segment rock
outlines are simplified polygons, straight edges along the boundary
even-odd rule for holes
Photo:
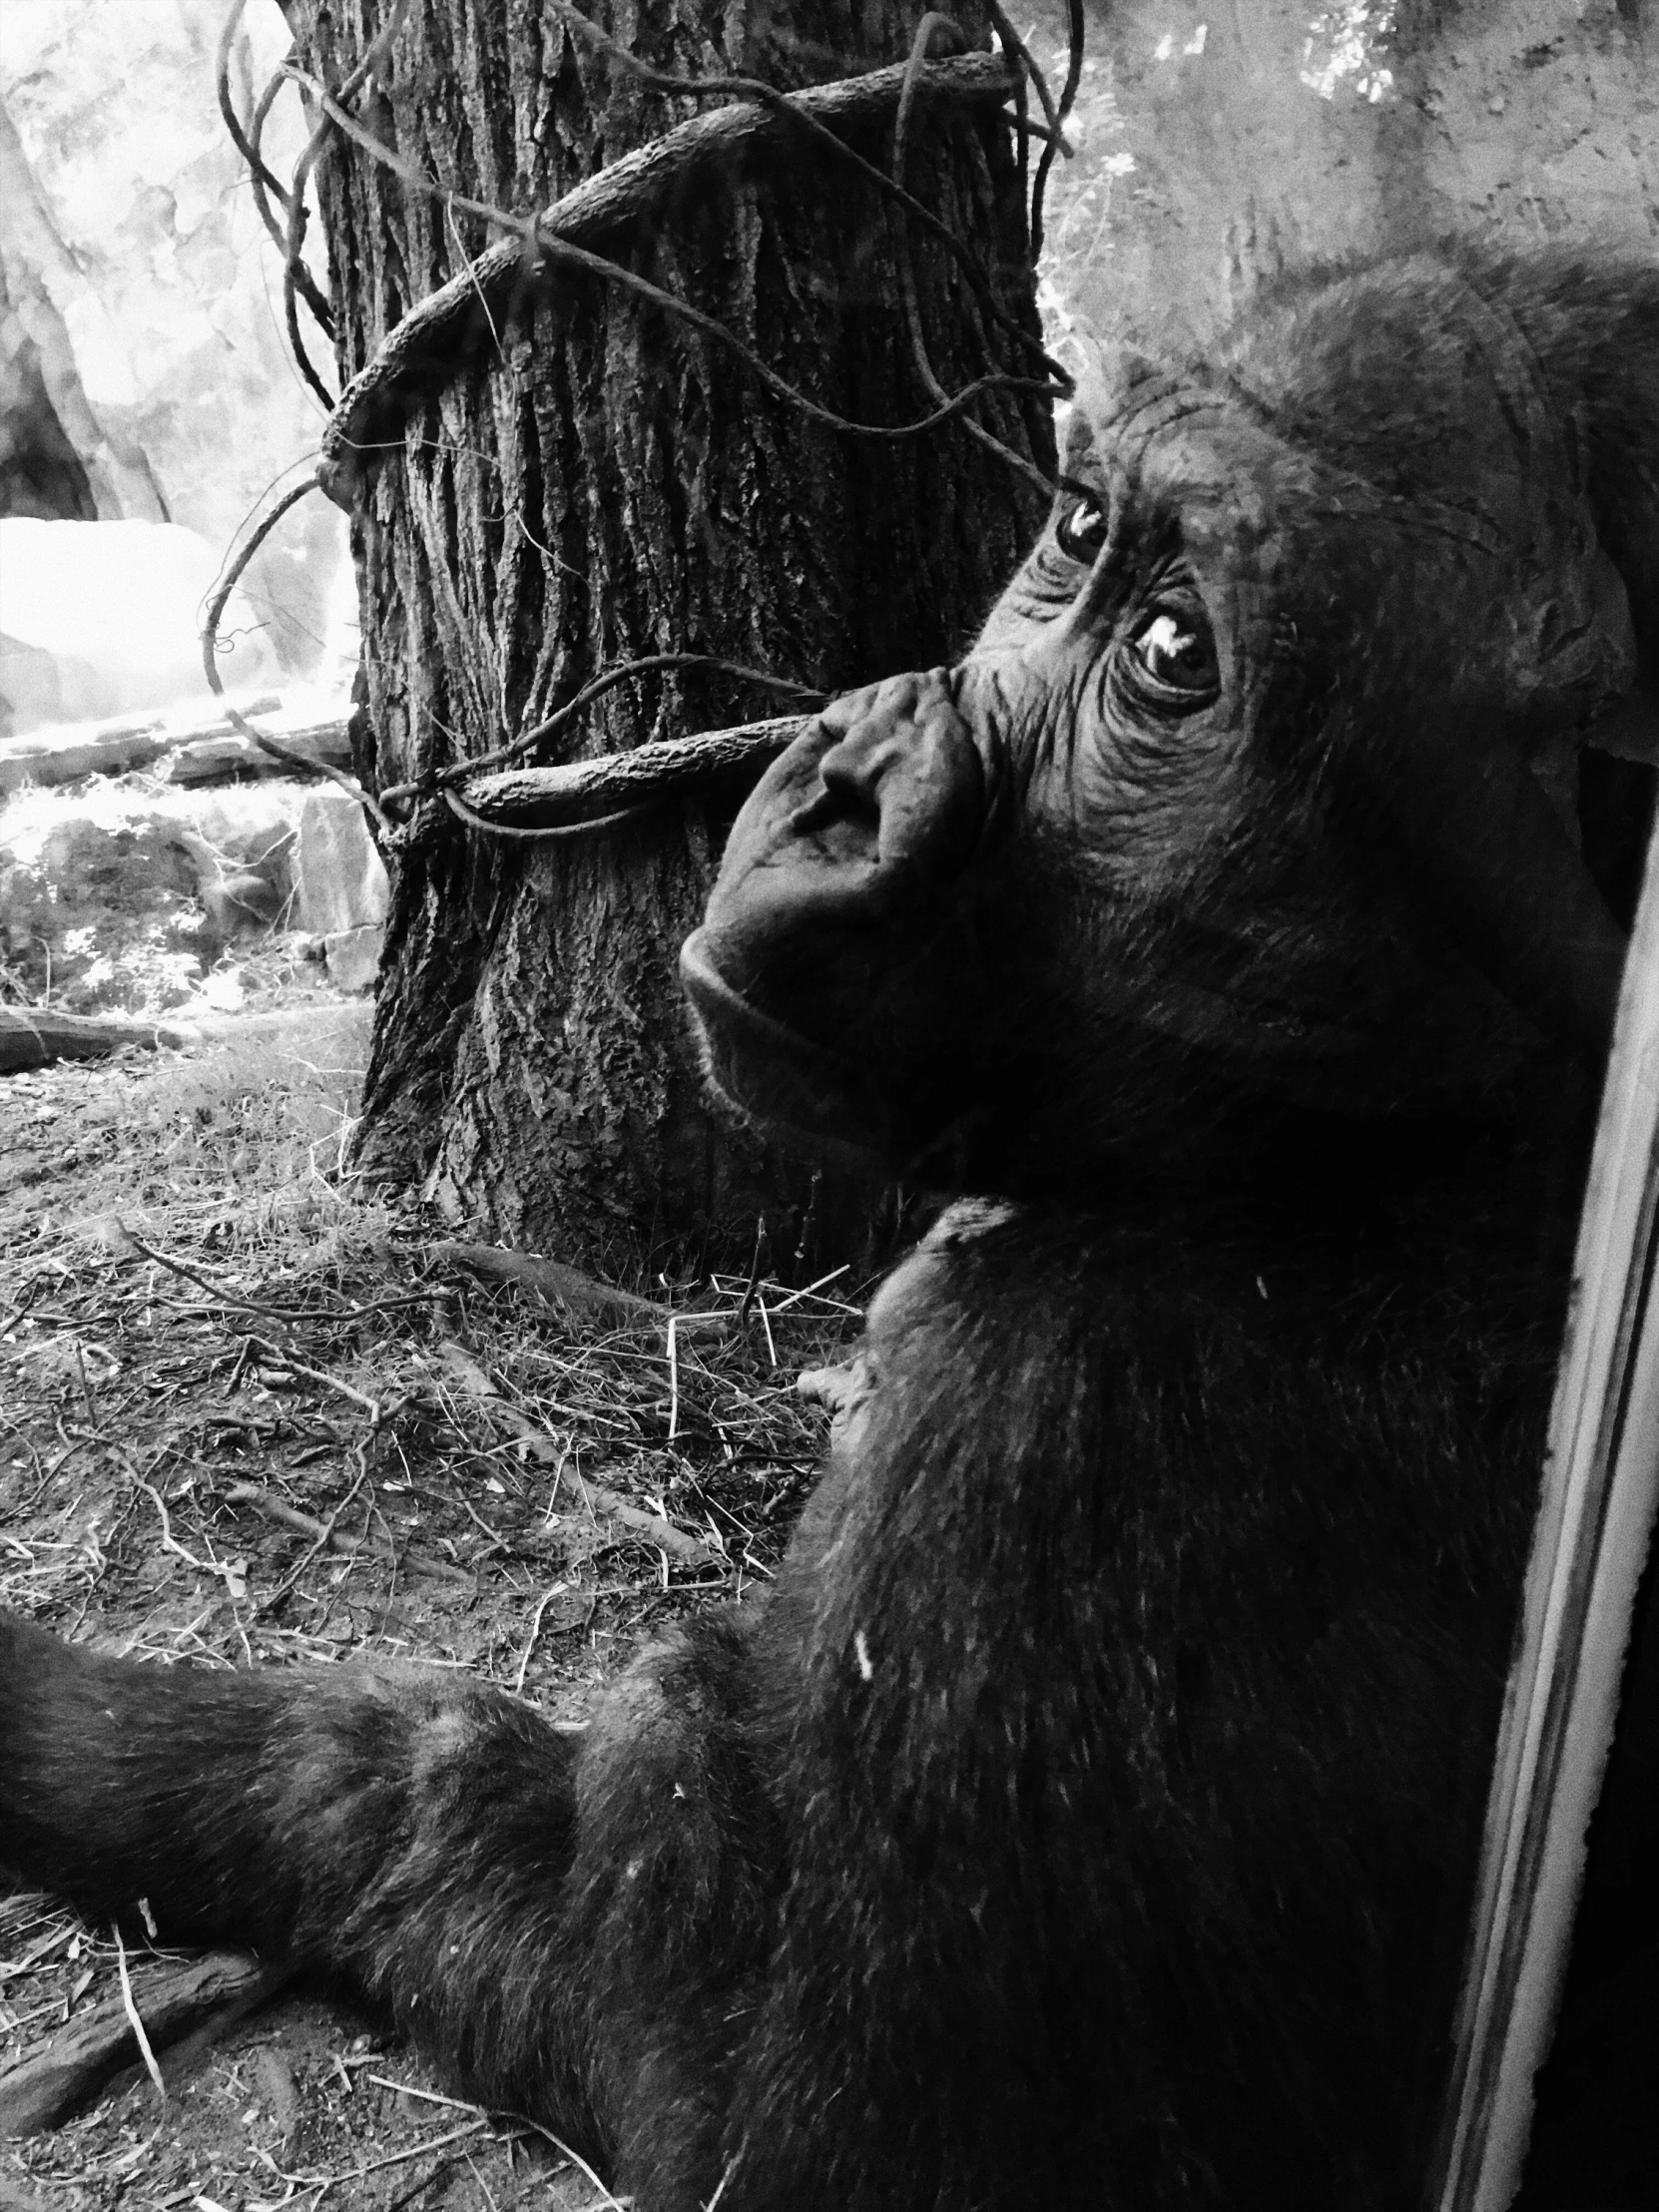
[[[220,575],[220,553],[206,538],[176,524],[148,521],[53,521],[16,516],[0,518],[0,573],[5,579],[0,672],[0,733],[33,729],[45,723],[105,716],[211,694],[202,665],[200,638],[204,609]],[[267,681],[276,665],[254,610],[239,592],[232,595],[220,625],[225,679],[241,684]]]
[[[199,881],[198,897],[208,921],[227,940],[237,935],[270,927],[276,919],[285,901],[280,889],[268,874],[245,869],[232,874],[222,874],[212,882]]]
[[[327,975],[338,988],[351,991],[370,990],[375,982],[384,940],[384,926],[365,926],[329,934],[323,940]]]
[[[87,473],[56,412],[42,372],[39,348],[10,299],[0,255],[0,512],[56,518],[96,519],[97,510]]]
[[[361,804],[336,787],[308,794],[299,817],[295,876],[294,926],[329,939],[366,928],[382,929],[390,906],[387,873],[370,835]],[[334,957],[330,949],[329,966],[333,971]]]
[[[281,326],[279,260],[261,227],[243,166],[218,113],[214,92],[215,50],[225,9],[157,0],[8,0],[0,60],[0,260],[11,316],[26,342],[24,369],[80,466],[54,510],[181,523],[223,552],[272,483],[315,445],[316,407],[291,363]],[[330,587],[346,562],[344,518],[319,496],[299,505],[254,558],[247,589],[285,672],[311,671],[328,628]],[[232,91],[245,117],[291,41],[279,8],[248,8],[232,46]],[[279,174],[289,173],[310,131],[295,88],[278,95],[263,133],[266,153]],[[324,374],[331,372],[330,348],[306,323],[308,347]],[[11,512],[54,511],[34,501]]]

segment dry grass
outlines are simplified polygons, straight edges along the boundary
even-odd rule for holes
[[[10,1128],[0,1187],[0,1602],[70,1635],[153,1661],[228,1667],[336,1661],[370,1647],[468,1669],[569,1718],[642,1634],[770,1575],[821,1451],[823,1415],[795,1394],[795,1374],[844,1347],[857,1323],[841,1281],[806,1297],[763,1282],[742,1327],[743,1281],[648,1286],[665,1305],[726,1316],[721,1331],[669,1335],[659,1318],[617,1328],[511,1289],[491,1289],[433,1260],[434,1225],[415,1201],[365,1189],[350,1176],[346,1151],[366,1044],[366,1008],[313,1003],[216,1048],[15,1076],[0,1088]],[[163,2110],[141,2080],[56,2134],[0,2149],[0,2202],[236,2206],[342,2199],[356,2205],[604,2202],[552,2151],[536,2165],[476,2114],[430,2101],[438,2086],[407,2054],[370,2051],[373,2026],[306,2000],[279,2005],[213,2052]],[[116,1989],[113,1945],[38,1897],[0,1899],[0,2067]],[[288,2071],[299,2118],[279,2139],[273,2069]]]

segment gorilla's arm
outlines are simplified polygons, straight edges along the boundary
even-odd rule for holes
[[[276,1958],[337,1972],[432,2037],[494,2101],[522,2106],[550,2061],[545,1977],[501,1967],[535,1950],[535,1931],[546,1929],[571,1857],[573,1748],[525,1706],[468,1680],[404,1668],[227,1672],[108,1659],[0,1614],[0,1864],[106,1919],[145,1900],[167,1939],[246,1943]]]

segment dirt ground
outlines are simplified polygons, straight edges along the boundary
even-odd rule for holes
[[[0,1077],[0,1602],[69,1636],[160,1665],[328,1665],[370,1648],[471,1670],[570,1720],[643,1634],[766,1579],[775,1563],[821,1452],[825,1416],[794,1390],[798,1371],[835,1357],[856,1333],[859,1287],[838,1278],[808,1294],[727,1278],[633,1284],[658,1310],[626,1315],[489,1282],[438,1248],[447,1232],[413,1198],[367,1187],[350,1172],[346,1149],[367,1042],[368,1008],[309,985],[298,1004],[272,987],[257,1018],[214,1046]],[[581,2207],[615,2202],[550,2139],[451,2099],[420,2053],[324,1994],[294,1990],[161,2053],[166,2102],[135,2062],[91,2108],[49,2132],[0,2141],[0,2212],[114,2205],[247,2212],[275,2206]],[[122,2000],[117,1940],[35,1894],[0,1895],[0,2080]],[[126,1962],[139,2015],[180,1968],[176,1956],[128,1943]],[[717,1318],[667,1329],[665,1308]]]

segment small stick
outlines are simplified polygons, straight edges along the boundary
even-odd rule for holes
[[[359,1446],[359,1472],[346,1496],[331,1511],[307,1550],[296,1564],[270,1595],[256,1604],[256,1613],[261,1616],[271,1613],[289,1593],[320,1551],[327,1547],[339,1520],[354,1501],[369,1473],[363,1448]]]
[[[354,1401],[368,1412],[370,1429],[379,1429],[383,1416],[383,1409],[379,1401],[320,1370],[314,1369],[256,1339],[250,1339],[256,1357],[270,1364],[274,1369],[305,1378]]]
[[[116,1948],[122,1999],[141,2056],[160,2097],[165,2103],[167,2095],[166,2084],[134,1997],[129,1974],[125,1949],[118,1925],[112,1921],[111,1930]]]
[[[564,2141],[549,2129],[519,2113],[508,2113],[505,2117],[541,2136],[556,2149],[600,2191],[603,2205],[594,2212],[628,2212],[634,2200],[618,2198],[610,2191],[592,2166]]]
[[[849,1272],[850,1263],[846,1263],[830,1271],[811,1284],[786,1296],[771,1310],[775,1316],[806,1298],[822,1292],[825,1286]]]
[[[737,1325],[741,1330],[747,1323],[758,1289],[762,1259],[767,1235],[766,1215],[762,1212],[757,1215],[756,1235],[749,1278],[737,1316]]]
[[[454,2142],[477,2135],[489,2125],[488,2119],[481,2115],[463,2126],[414,2146],[393,2152],[353,2168],[332,2175],[308,2176],[287,2173],[273,2164],[281,2180],[293,2182],[301,2190],[328,2190],[340,2184],[359,2180],[394,2165],[425,2156]]]
[[[140,1255],[205,1292],[221,1307],[259,1315],[263,1318],[276,1321],[341,1319],[356,1318],[345,1314],[330,1315],[305,1309],[270,1305],[245,1299],[218,1286],[211,1279],[184,1263],[148,1245],[121,1221],[118,1225],[127,1243]]]
[[[363,2078],[369,2082],[398,2094],[472,2114],[480,2118],[487,2117],[484,2109],[471,2100],[463,2100],[368,2072]]]
[[[87,1412],[89,1425],[96,1433],[100,1426],[96,1403],[87,1370],[82,1347],[78,1338],[73,1342],[80,1383]]]
[[[538,1603],[527,1642],[519,1664],[513,1687],[515,1694],[522,1695],[528,1668],[536,1647],[545,1610],[555,1595],[563,1593],[568,1585],[561,1581],[549,1586]]]
[[[667,1328],[667,1353],[671,1389],[668,1440],[673,1441],[678,1432],[679,1388],[678,1345],[680,1332],[713,1323],[724,1323],[728,1318],[723,1313],[708,1312],[704,1313],[674,1314],[669,1320]]]
[[[116,1446],[116,1453],[127,1465],[130,1477],[137,1486],[145,1490],[155,1504],[161,1520],[163,1547],[185,1560],[197,1572],[217,1575],[225,1581],[228,1594],[234,1599],[245,1592],[245,1578],[232,1568],[212,1558],[205,1560],[198,1557],[174,1537],[166,1504],[159,1490],[140,1474],[124,1452]]]

